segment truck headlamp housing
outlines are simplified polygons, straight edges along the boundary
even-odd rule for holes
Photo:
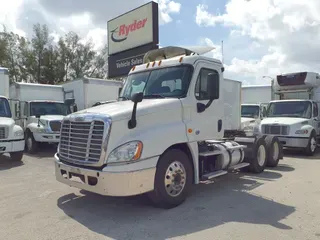
[[[14,131],[14,136],[17,137],[24,136],[24,131],[23,130],[19,130],[15,132]]]
[[[297,134],[308,134],[308,130],[304,129],[303,130],[301,129],[299,130],[298,130],[294,133]]]
[[[142,152],[143,145],[141,141],[131,141],[120,146],[113,150],[109,155],[107,161],[107,163],[111,163],[128,162],[138,160],[140,159]]]

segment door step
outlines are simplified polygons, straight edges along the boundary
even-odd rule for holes
[[[222,170],[218,170],[220,171],[217,171],[209,173],[203,175],[201,179],[203,181],[209,180],[214,178],[217,177],[224,175],[225,175],[229,172]]]
[[[236,165],[229,167],[228,170],[232,170],[230,171],[240,169],[246,167],[250,165],[249,163],[243,162],[241,163],[240,163]]]

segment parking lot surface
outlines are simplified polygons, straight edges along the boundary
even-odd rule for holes
[[[320,239],[320,182],[319,178],[320,162],[320,155],[309,158],[297,153],[289,153],[276,169],[267,169],[264,173],[256,175],[243,173],[230,174],[216,179],[213,183],[194,186],[190,196],[185,203],[178,207],[170,210],[154,209],[143,196],[124,198],[105,197],[68,187],[55,180],[53,160],[54,149],[49,148],[35,156],[25,155],[22,163],[15,163],[4,157],[0,157],[0,233],[1,239],[9,240],[13,239],[44,240],[121,239],[209,239],[233,239],[282,239],[297,239],[301,240],[314,239]]]

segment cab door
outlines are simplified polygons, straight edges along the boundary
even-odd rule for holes
[[[224,133],[223,125],[224,111],[224,107],[221,94],[223,79],[221,64],[207,61],[198,61],[194,68],[194,73],[190,85],[187,98],[181,99],[183,106],[183,120],[186,125],[186,131],[189,142],[223,138]],[[207,93],[207,81],[210,74],[219,82],[218,86],[220,95],[218,99],[216,99],[211,102]]]

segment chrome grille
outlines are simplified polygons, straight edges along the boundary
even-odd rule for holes
[[[270,124],[266,125],[262,125],[262,133],[264,134],[281,135],[288,135],[289,133],[289,126],[283,125],[273,125]]]
[[[61,127],[61,121],[50,121],[49,123],[51,130],[55,132],[59,132]]]
[[[62,124],[61,130],[59,150],[59,156],[62,161],[90,163],[95,163],[99,162],[101,154],[104,131],[104,122],[95,120],[88,122],[75,122],[68,120],[64,120]]]
[[[0,139],[6,139],[8,136],[8,131],[7,127],[0,127]]]

